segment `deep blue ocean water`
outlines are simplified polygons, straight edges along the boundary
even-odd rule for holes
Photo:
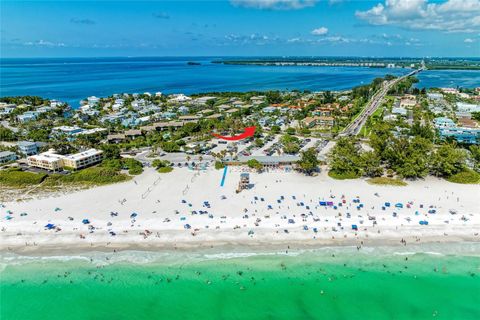
[[[146,58],[94,58],[0,59],[0,96],[29,95],[36,95],[52,99],[57,99],[68,102],[73,106],[78,106],[80,100],[92,95],[107,96],[116,93],[141,93],[145,92],[184,93],[188,94],[201,92],[267,90],[273,89],[286,90],[340,90],[349,89],[355,86],[368,83],[375,78],[383,76],[388,73],[398,75],[408,73],[406,69],[388,69],[353,67],[265,66],[232,65],[214,64],[210,62],[217,57],[204,57],[200,58],[190,57],[150,57]],[[459,86],[468,87],[480,86],[480,71],[426,71],[419,75],[419,87]],[[201,65],[187,65],[188,61],[200,61]]]

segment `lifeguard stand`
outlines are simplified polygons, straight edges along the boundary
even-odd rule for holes
[[[248,189],[250,184],[249,173],[241,173],[240,175],[240,179],[239,184],[237,190],[237,192],[239,192],[245,189]]]

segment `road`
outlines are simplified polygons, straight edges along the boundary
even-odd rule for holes
[[[343,131],[339,136],[348,136],[357,135],[367,120],[369,116],[371,116],[381,104],[382,101],[389,90],[392,86],[408,77],[416,74],[423,70],[423,68],[412,71],[406,75],[392,80],[383,85],[381,89],[376,93],[374,95],[354,121],[351,122]]]

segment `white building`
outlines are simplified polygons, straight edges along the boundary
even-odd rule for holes
[[[66,156],[57,154],[53,148],[45,152],[38,155],[34,155],[27,158],[27,162],[29,166],[34,167],[40,168],[46,170],[56,172],[63,170],[64,166],[75,170],[84,168],[100,162],[102,161],[103,157],[103,151],[94,149],[90,149],[86,151]]]

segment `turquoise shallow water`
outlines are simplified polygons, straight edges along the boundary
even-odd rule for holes
[[[471,243],[468,250],[449,249],[448,253],[442,253],[436,248],[409,249],[397,248],[367,249],[357,252],[355,248],[343,248],[296,252],[289,254],[257,253],[215,254],[127,252],[112,254],[97,253],[72,257],[24,258],[8,255],[2,257],[1,288],[1,319],[225,319],[478,319],[480,315],[480,259],[477,254],[479,246]]]

